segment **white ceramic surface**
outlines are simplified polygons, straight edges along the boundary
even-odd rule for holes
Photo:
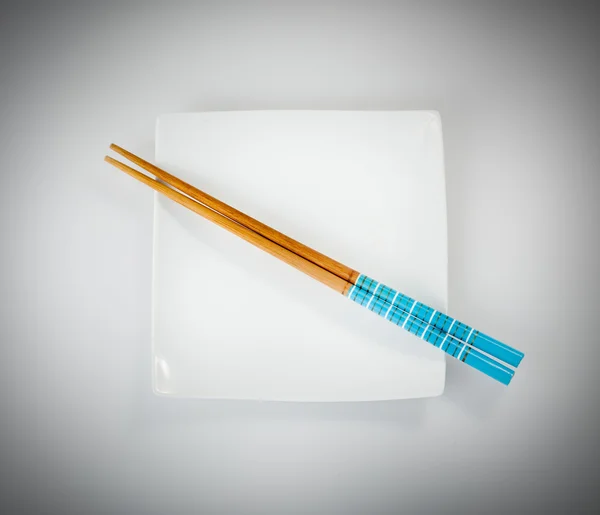
[[[163,115],[156,124],[156,161],[161,166],[241,210],[348,265],[440,310],[447,309],[447,243],[445,185],[441,121],[437,112],[254,111]],[[311,401],[361,401],[435,396],[444,392],[445,362],[443,353],[272,257],[161,196],[155,196],[153,315],[154,387],[156,394],[181,397]]]

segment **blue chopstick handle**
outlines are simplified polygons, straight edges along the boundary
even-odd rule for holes
[[[518,367],[524,355],[521,351],[513,348],[465,324],[380,283],[362,274],[356,280],[356,286],[389,302],[401,309],[409,312],[417,318],[426,322],[460,340],[465,341],[472,346],[514,367]]]
[[[485,355],[465,342],[418,318],[406,310],[371,293],[355,285],[349,291],[347,296],[352,300],[410,332],[442,350],[451,356],[459,360],[502,383],[508,385],[515,374],[513,370]]]

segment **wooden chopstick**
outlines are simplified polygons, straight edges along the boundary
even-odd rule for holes
[[[360,273],[337,261],[305,245],[270,227],[176,177],[115,144],[110,144],[111,149],[178,190],[201,203],[273,242],[293,253],[298,255],[337,276],[355,285]]]
[[[132,168],[127,165],[105,155],[105,161],[162,194],[241,238],[255,246],[263,250],[340,293],[346,294],[352,284],[297,254],[281,246],[259,234],[186,196]]]

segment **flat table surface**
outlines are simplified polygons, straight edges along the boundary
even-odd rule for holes
[[[592,513],[598,480],[598,392],[596,311],[600,304],[597,265],[600,167],[596,8],[593,4],[440,2],[326,2],[145,4],[108,2],[6,6],[0,19],[1,230],[2,234],[0,360],[0,505],[5,513],[283,514]],[[151,159],[154,154],[155,120],[161,113],[253,109],[438,110],[443,123],[448,200],[449,312],[526,353],[524,361],[509,388],[449,359],[445,394],[437,398],[394,402],[325,404],[164,399],[153,395],[150,366],[153,193],[102,161],[111,141]]]

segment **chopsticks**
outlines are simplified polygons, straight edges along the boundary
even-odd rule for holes
[[[110,148],[155,176],[194,199],[257,233],[339,277],[361,287],[386,300],[398,302],[400,306],[411,311],[417,318],[459,338],[466,338],[469,344],[514,367],[519,365],[525,354],[455,319],[437,311],[430,307],[402,294],[303,244],[268,226],[172,175],[115,144],[111,144]]]
[[[118,146],[113,144],[110,148],[168,184],[163,184],[108,156],[104,160],[126,173],[177,202],[346,296],[443,350],[447,353],[505,384],[509,383],[515,372],[498,361],[494,357],[516,367],[523,357],[522,353],[470,327],[388,287],[310,248],[256,220]]]

